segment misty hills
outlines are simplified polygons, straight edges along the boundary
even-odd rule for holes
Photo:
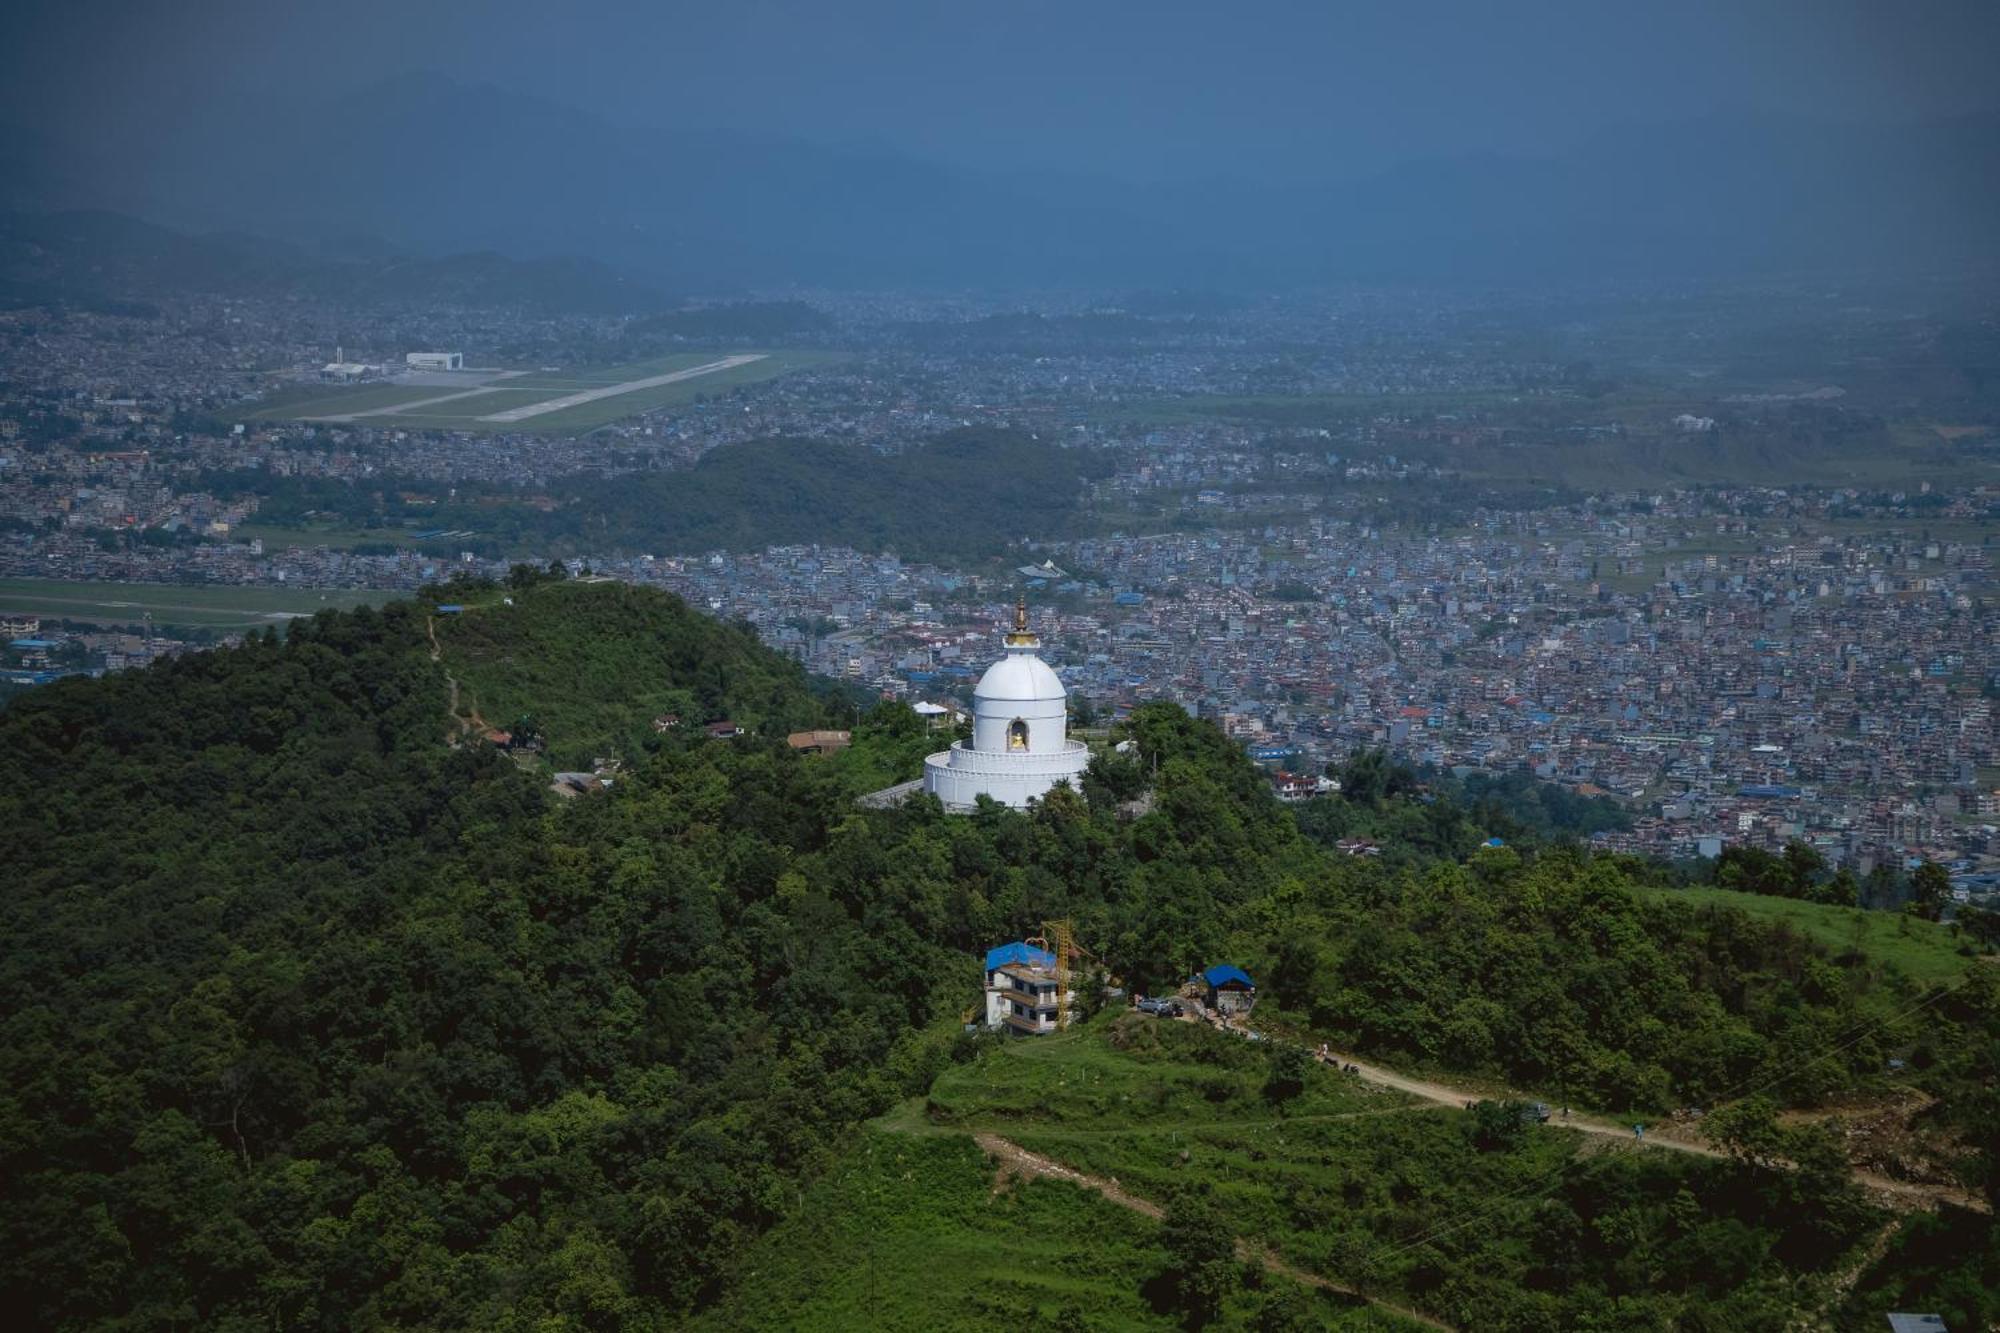
[[[1120,183],[1114,162],[1101,178],[963,171],[898,155],[720,133],[623,128],[570,108],[433,76],[402,76],[320,107],[206,107],[197,122],[140,157],[19,134],[0,141],[13,206],[115,208],[198,228],[234,227],[301,239],[368,233],[420,254],[580,255],[687,290],[717,292],[748,284],[1173,285],[1260,287],[1355,279],[1470,280],[1732,274],[1836,266],[1909,271],[1987,259],[2000,191],[2000,116],[1871,128],[1721,119],[1674,126],[1603,130],[1576,152],[1540,159],[1489,156],[1416,163],[1362,180],[1317,183],[1304,162],[1298,184]]]
[[[515,259],[491,251],[431,256],[407,253],[379,241],[349,237],[310,247],[234,231],[189,235],[114,212],[75,211],[0,214],[0,304],[60,301],[138,312],[145,299],[183,291],[247,297],[281,291],[368,305],[509,308],[544,314],[601,314],[662,309],[672,304],[655,286],[591,260],[570,257]]]

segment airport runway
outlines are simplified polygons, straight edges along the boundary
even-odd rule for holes
[[[765,353],[732,355],[712,362],[660,375],[584,391],[483,416],[478,420],[498,424],[508,424],[611,397],[678,382],[765,359]]]

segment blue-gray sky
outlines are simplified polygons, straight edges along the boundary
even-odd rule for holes
[[[1675,3],[1320,0],[813,0],[412,3],[402,0],[11,0],[0,14],[0,110],[11,123],[144,138],[207,103],[341,93],[391,75],[428,69],[577,107],[632,126],[725,128],[773,136],[885,147],[956,166],[1056,169],[1147,180],[1239,175],[1272,180],[1329,179],[1441,155],[1560,152],[1607,125],[1763,115],[1881,123],[1992,108],[1999,93],[2000,5],[1988,0],[1684,0]]]

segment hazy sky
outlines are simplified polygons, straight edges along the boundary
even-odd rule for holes
[[[1604,125],[1755,113],[1876,122],[1989,108],[2000,98],[2000,4],[1993,0],[1677,0],[1673,3],[1335,0],[756,0],[451,3],[373,0],[10,0],[0,7],[0,114],[13,123],[143,135],[207,99],[338,94],[390,75],[429,70],[577,106],[629,124],[718,128],[892,148],[964,166],[1048,168],[1144,178],[1245,174],[1277,179],[1337,176],[1438,154],[1557,151]]]

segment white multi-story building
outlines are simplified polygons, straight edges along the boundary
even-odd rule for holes
[[[454,371],[463,369],[463,354],[459,352],[411,352],[406,355],[406,364],[413,369]]]
[[[1074,994],[1064,983],[1055,954],[1022,941],[989,949],[984,961],[985,987],[985,1026],[1022,1035],[1038,1035],[1057,1031],[1064,1025],[1063,1007],[1074,1007]]]
[[[1037,655],[1040,639],[1028,630],[1025,602],[1017,606],[1013,631],[1006,636],[1006,655],[987,670],[974,689],[974,733],[970,742],[955,742],[950,750],[927,756],[923,786],[951,810],[971,810],[981,794],[1018,810],[1062,781],[1076,786],[1090,759],[1085,743],[1067,738],[1066,690],[1054,671]]]

